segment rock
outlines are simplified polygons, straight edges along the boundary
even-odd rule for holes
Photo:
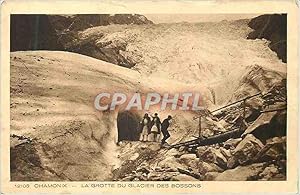
[[[247,37],[247,39],[262,39],[262,38],[266,39],[270,41],[269,46],[271,50],[276,52],[278,57],[284,62],[286,63],[287,61],[287,45],[286,41],[287,37],[287,32],[286,28],[287,24],[287,15],[285,14],[267,14],[265,15],[261,15],[250,20],[251,21],[247,24],[255,31],[251,31]],[[267,24],[269,25],[264,25]]]
[[[148,139],[146,139],[150,142],[153,142],[157,140],[154,140],[154,135],[155,134],[151,133],[149,134],[148,135]]]
[[[207,148],[205,146],[201,146],[197,148],[196,155],[199,159],[204,153]]]
[[[214,163],[220,167],[222,168],[226,168],[227,166],[227,160],[222,154],[220,151],[220,150],[210,147],[203,153],[203,155],[199,158],[206,162],[209,162]]]
[[[244,137],[248,134],[252,134],[256,133],[259,138],[261,137],[255,132],[259,132],[259,134],[264,133],[259,131],[266,131],[266,125],[268,125],[274,117],[276,115],[277,111],[272,111],[274,112],[267,112],[263,113],[250,125],[249,126],[242,135],[242,137]]]
[[[128,159],[134,161],[135,160],[139,157],[139,153],[135,153]]]
[[[207,137],[213,136],[214,135],[214,131],[213,131],[209,129],[204,129],[202,132],[202,136]],[[217,129],[216,128],[216,130],[217,130]]]
[[[233,155],[238,162],[242,165],[247,163],[248,162],[253,160],[253,159],[257,154],[264,146],[261,141],[256,138],[251,134],[248,134],[237,146],[233,152]]]
[[[160,172],[150,172],[148,175],[148,179],[146,180],[151,181],[170,181],[172,177],[173,177],[179,174],[178,172],[170,172],[172,173],[166,172],[164,173]]]
[[[154,171],[155,170],[157,172],[162,172],[164,170],[160,167],[155,167]]]
[[[224,172],[219,174],[215,179],[217,181],[242,181],[253,180],[253,178],[257,177],[258,174],[263,171],[264,167],[264,163],[257,163],[255,164],[254,164],[246,166],[239,166],[234,169],[230,169],[225,171]]]
[[[267,143],[261,151],[256,155],[255,160],[264,161],[278,160],[282,159],[286,159],[286,137],[276,137],[269,140],[267,140]]]
[[[270,180],[275,176],[280,173],[279,172],[279,171],[277,167],[273,164],[269,165],[271,166],[266,167],[263,171],[263,173],[262,171],[259,175],[259,177],[263,178],[260,180]]]
[[[127,176],[120,180],[123,181],[133,181],[135,177],[134,175],[129,175]]]
[[[285,174],[280,173],[273,176],[273,177],[268,180],[270,181],[286,181],[287,179]]]
[[[270,139],[266,140],[267,145],[268,144],[281,143],[286,142],[286,136],[282,136],[284,137],[274,137]]]
[[[202,161],[200,161],[199,164],[198,170],[201,175],[205,175],[208,172],[222,172],[223,170],[223,169],[219,167],[215,164],[213,163],[209,163]]]
[[[180,152],[184,152],[186,149],[186,147],[184,146],[180,146],[182,147],[179,147],[178,151]]]
[[[179,162],[182,163],[187,166],[193,169],[196,169],[197,171],[198,167],[199,160],[196,155],[197,154],[185,154],[181,156],[180,155]]]
[[[228,150],[222,147],[220,147],[220,151],[224,157],[228,160],[230,157],[231,159],[232,154],[231,154],[230,150]]]
[[[278,137],[285,136],[286,134],[286,125],[287,121],[286,120],[287,116],[286,107],[286,103],[271,103],[273,104],[268,106],[263,110],[266,111],[262,113],[245,131],[242,135],[242,137],[250,133],[265,143],[265,141],[273,137]],[[280,111],[273,111],[275,110],[282,110]]]
[[[31,14],[25,15],[18,14],[11,16],[11,40],[10,47],[11,51],[39,50],[63,50],[63,45],[59,42],[59,38],[55,30],[51,24],[48,16],[43,14],[35,15],[29,15]],[[40,36],[34,36],[34,33],[38,33],[36,34]]]
[[[182,174],[185,174],[193,177],[197,179],[200,179],[201,177],[201,176],[198,172],[191,169],[184,169],[178,168],[178,172]]]
[[[168,150],[166,154],[166,156],[173,156],[177,158],[181,156],[181,155],[185,153],[183,152],[178,152],[180,151],[174,148],[173,148],[169,150]]]
[[[217,172],[209,172],[205,174],[203,178],[204,181],[211,181],[215,180],[215,178],[221,173]]]
[[[181,155],[179,159],[185,161],[191,160],[195,160],[197,158],[196,154],[185,154]]]
[[[150,170],[148,168],[144,167],[140,167],[135,171],[138,172],[143,172],[141,173],[149,174],[150,172]]]
[[[218,125],[219,125],[223,128],[228,126],[231,124],[227,123],[224,119],[220,119],[222,120],[218,121]],[[226,131],[226,130],[225,129],[225,131]]]
[[[196,147],[188,147],[187,150],[189,153],[196,153],[197,150]]]
[[[158,166],[162,168],[168,168],[173,170],[177,170],[177,168],[181,168],[183,169],[187,167],[187,166],[178,162],[176,158],[172,156],[173,157],[168,157],[158,163]]]
[[[156,142],[154,142],[150,144],[146,144],[148,145],[147,148],[153,151],[157,151],[161,149],[161,147],[160,143]]]
[[[144,181],[148,180],[148,178],[147,174],[140,171],[134,171],[130,174],[126,174],[124,178],[120,180],[125,181]]]
[[[172,168],[170,167],[168,168],[163,169],[167,172],[177,172],[179,170],[174,167]]]
[[[227,168],[231,169],[237,166],[238,166],[238,159],[234,156],[233,156],[229,158],[227,162]]]
[[[223,147],[226,149],[234,148],[238,145],[241,140],[242,142],[242,138],[232,139],[233,138],[229,139],[223,143]]]
[[[178,174],[180,175],[173,176],[171,179],[171,181],[199,181],[199,180],[191,176],[184,174]]]

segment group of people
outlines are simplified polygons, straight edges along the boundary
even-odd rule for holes
[[[141,131],[140,137],[140,141],[149,141],[149,135],[153,135],[153,141],[159,142],[161,132],[163,136],[163,137],[161,141],[161,144],[165,144],[167,139],[171,136],[170,135],[168,131],[168,128],[171,122],[172,118],[170,115],[165,119],[164,119],[162,123],[161,122],[160,118],[159,118],[157,113],[155,113],[151,120],[150,116],[146,113],[140,123]]]

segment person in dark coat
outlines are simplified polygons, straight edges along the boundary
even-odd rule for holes
[[[167,139],[171,136],[170,135],[167,129],[168,129],[169,126],[172,118],[169,114],[168,118],[164,119],[164,120],[161,126],[161,131],[164,137],[163,138],[161,142],[161,144],[165,144]]]
[[[159,133],[160,135],[160,131],[161,123],[160,118],[159,118],[157,113],[155,113],[151,122],[151,130],[150,132],[154,135],[153,137],[155,138],[153,138],[155,142],[157,141],[158,137]]]
[[[141,130],[140,139],[138,140],[143,141],[148,141],[148,136],[151,126],[151,120],[147,113],[146,112],[141,122],[140,123]]]

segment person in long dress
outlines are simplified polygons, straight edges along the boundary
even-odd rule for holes
[[[140,139],[138,140],[143,141],[148,141],[148,136],[150,128],[151,122],[151,120],[147,113],[146,113],[143,118],[141,122],[140,123],[142,131],[141,130]]]
[[[161,123],[160,118],[159,118],[157,113],[155,113],[153,118],[151,122],[151,131],[150,131],[153,135],[153,141],[156,142],[157,142],[158,138],[158,135],[160,135],[160,129]]]

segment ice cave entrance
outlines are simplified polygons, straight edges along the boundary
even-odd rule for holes
[[[141,120],[140,116],[136,113],[129,111],[122,111],[124,112],[119,112],[117,118],[118,139],[118,142],[124,140],[135,141],[139,140],[139,121]]]

